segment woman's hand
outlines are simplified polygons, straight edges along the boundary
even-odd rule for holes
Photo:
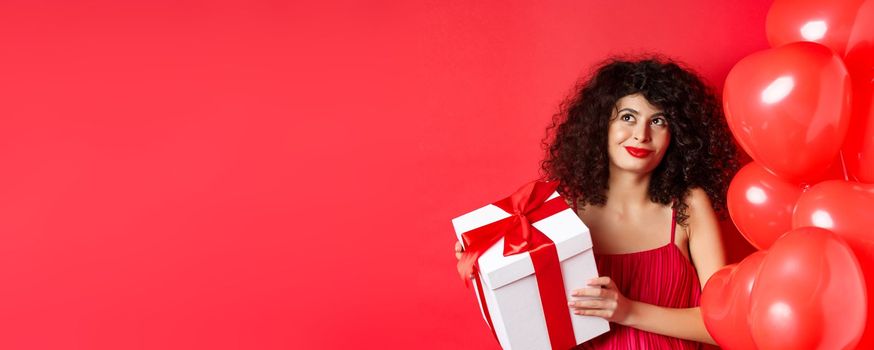
[[[593,287],[574,290],[572,294],[575,298],[569,302],[569,306],[575,314],[601,317],[611,322],[625,325],[629,325],[633,310],[634,302],[624,297],[619,291],[617,287],[610,277],[603,276],[589,281],[588,285]]]
[[[461,260],[460,259],[463,254],[464,250],[460,242],[456,241],[454,249],[457,260]],[[468,278],[473,279],[474,277],[472,273]]]

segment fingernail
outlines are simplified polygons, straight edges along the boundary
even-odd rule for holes
[[[574,302],[568,302],[568,306],[574,306]]]

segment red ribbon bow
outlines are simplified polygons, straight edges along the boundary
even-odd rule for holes
[[[473,274],[478,287],[481,304],[493,334],[494,329],[484,296],[479,274],[473,272],[478,271],[477,260],[488,249],[503,237],[504,241],[503,256],[509,256],[529,251],[532,260],[550,340],[553,349],[570,349],[576,345],[559,261],[554,242],[531,224],[569,208],[563,198],[559,196],[547,201],[560,184],[556,181],[550,182],[535,181],[525,185],[510,196],[492,204],[511,214],[511,216],[461,234],[466,249],[458,263],[458,270],[463,280],[467,283],[467,277]]]

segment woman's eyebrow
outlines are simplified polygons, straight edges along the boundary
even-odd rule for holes
[[[626,107],[617,111],[617,114],[622,112],[623,111],[628,111],[632,113],[633,114],[640,114],[638,111],[632,108],[630,108]],[[666,116],[665,112],[657,112],[653,114],[652,113],[651,117],[664,117]]]

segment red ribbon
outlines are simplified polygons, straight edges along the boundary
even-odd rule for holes
[[[504,241],[503,256],[509,256],[529,251],[532,260],[550,340],[553,349],[567,350],[576,345],[557,251],[553,242],[544,234],[531,224],[569,208],[566,202],[560,196],[547,201],[560,184],[556,181],[550,182],[535,181],[524,186],[508,197],[492,204],[512,215],[506,218],[461,234],[466,249],[458,263],[458,270],[464,282],[473,273],[478,288],[481,304],[488,323],[494,335],[494,328],[483,293],[479,274],[474,272],[479,270],[477,260],[488,249],[503,237]]]

